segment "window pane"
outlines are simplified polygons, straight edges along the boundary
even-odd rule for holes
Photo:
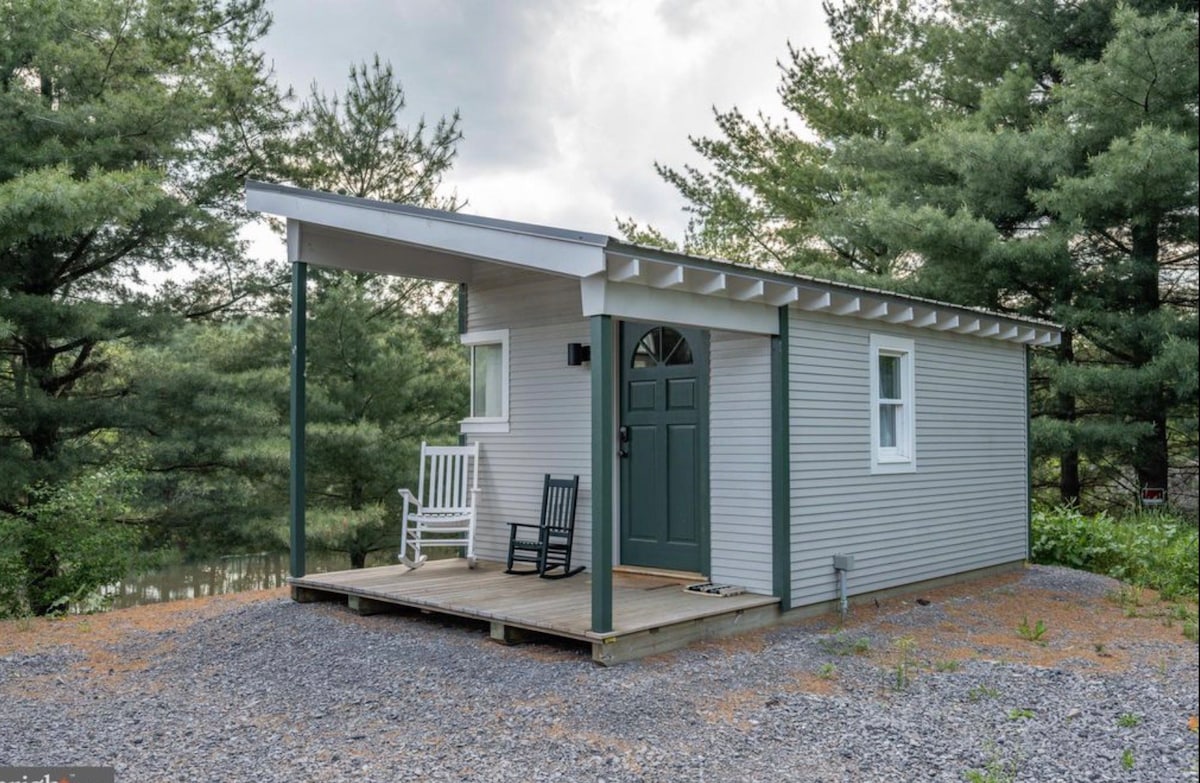
[[[880,426],[879,431],[880,440],[879,447],[884,448],[897,448],[897,429],[899,406],[891,404],[880,404],[879,417]]]
[[[902,398],[901,391],[901,357],[881,354],[878,358],[879,364],[879,395],[880,399],[898,400]]]
[[[663,345],[664,363],[668,365],[689,365],[693,363],[690,347],[685,338],[677,331],[668,328],[663,330],[664,334]]]
[[[501,406],[501,373],[502,347],[498,344],[475,345],[472,349],[472,416],[477,418],[490,417],[501,417],[503,413]]]

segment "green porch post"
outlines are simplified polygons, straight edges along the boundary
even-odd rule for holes
[[[771,395],[772,437],[771,442],[772,488],[772,587],[774,595],[781,599],[781,609],[790,609],[791,563],[790,559],[791,533],[790,493],[791,488],[790,449],[789,323],[788,306],[779,307],[779,335],[771,337]]]
[[[290,401],[290,570],[292,577],[303,577],[306,572],[305,492],[305,479],[306,461],[305,457],[306,347],[306,307],[307,263],[292,261]]]
[[[612,632],[613,507],[614,413],[614,349],[611,317],[606,315],[591,316],[591,434],[592,516],[591,631],[599,633]]]

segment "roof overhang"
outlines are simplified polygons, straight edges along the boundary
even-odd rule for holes
[[[479,263],[496,264],[579,279],[584,316],[603,315],[774,335],[779,329],[778,308],[785,306],[811,312],[1037,346],[1058,345],[1062,329],[1055,324],[837,282],[775,272],[624,243],[607,236],[357,198],[258,182],[246,183],[247,209],[287,218],[289,260],[345,269],[468,283]]]
[[[246,183],[247,209],[288,218],[290,227],[289,253],[298,253],[289,259],[334,267],[463,282],[468,268],[460,263],[462,259],[473,259],[575,277],[584,277],[603,272],[607,237],[350,197],[257,182]],[[363,262],[355,257],[360,253],[371,258]],[[448,259],[459,259],[460,264],[448,263]]]
[[[678,310],[700,297],[723,300],[728,304],[720,309],[725,328],[774,334],[779,330],[775,308],[786,306],[805,311],[1038,346],[1058,345],[1061,340],[1061,328],[1054,324],[862,287],[786,274],[776,274],[718,261],[700,259],[613,242],[607,249],[605,274],[592,282],[585,286],[584,308],[587,315],[590,301],[594,309],[626,310],[615,314],[644,319],[650,297],[631,293],[634,286],[661,291],[657,300],[675,304]],[[675,320],[685,324],[696,321],[685,314]]]

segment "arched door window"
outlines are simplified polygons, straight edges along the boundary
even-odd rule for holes
[[[658,326],[647,331],[640,339],[633,353],[631,364],[632,368],[647,368],[662,365],[670,366],[689,365],[693,363],[692,351],[686,339],[677,331],[669,327]]]

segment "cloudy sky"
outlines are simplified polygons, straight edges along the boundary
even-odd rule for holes
[[[824,49],[829,39],[818,0],[382,0],[273,0],[275,26],[262,44],[280,82],[305,95],[315,80],[325,92],[343,91],[350,63],[371,59],[374,53],[391,62],[407,93],[409,121],[424,115],[430,122],[459,109],[465,138],[447,184],[469,202],[465,212],[616,235],[614,217],[633,216],[680,240],[686,220],[679,195],[653,171],[655,160],[674,167],[699,161],[688,145],[688,135],[714,135],[713,107],[783,116],[776,92],[780,77],[777,62],[787,58],[787,46]]]

